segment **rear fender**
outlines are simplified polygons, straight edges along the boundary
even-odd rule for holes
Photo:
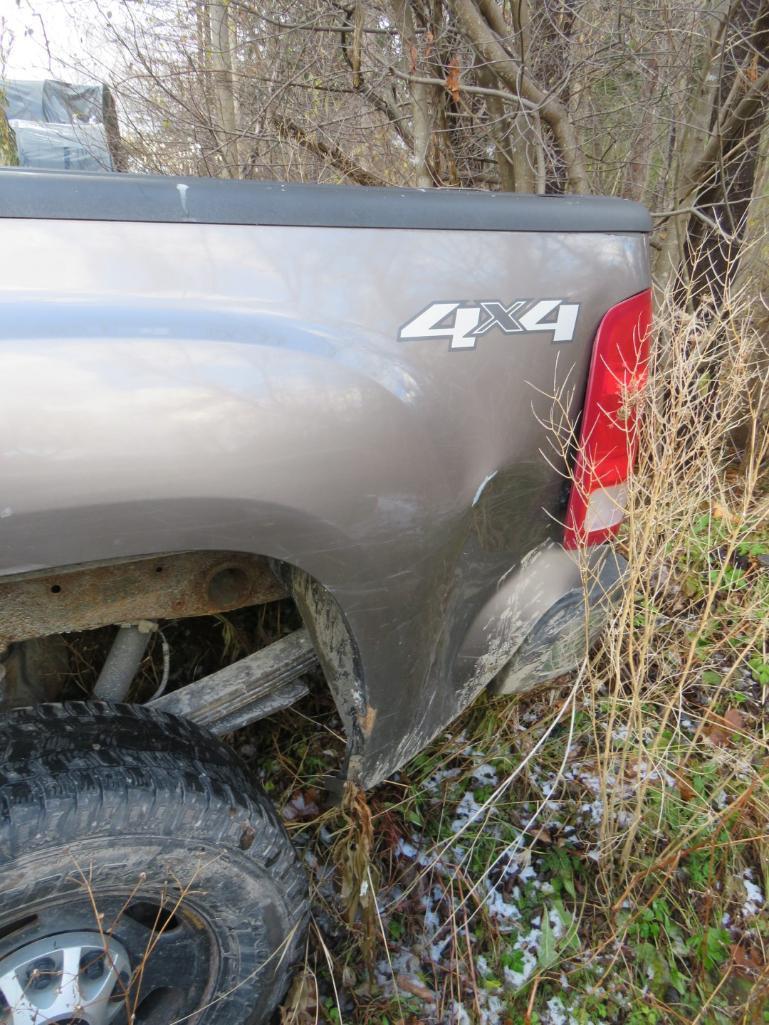
[[[409,635],[435,583],[425,562],[425,537],[448,540],[458,500],[432,445],[441,432],[429,421],[435,406],[393,344],[356,326],[315,325],[268,309],[244,309],[233,304],[162,301],[98,304],[62,296],[2,301],[3,329],[12,339],[0,343],[0,396],[6,425],[0,459],[4,487],[0,516],[0,577],[141,558],[172,552],[222,551],[252,553],[289,567],[290,586],[316,647],[349,738],[349,774],[371,781],[371,751],[376,743],[380,773],[391,766],[396,741],[405,742],[386,707],[405,685],[416,701],[403,665],[387,657],[389,639]],[[373,704],[365,696],[363,665],[380,680]],[[37,392],[34,417],[25,390],[33,379]]]

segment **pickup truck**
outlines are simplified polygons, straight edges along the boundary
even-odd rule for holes
[[[647,247],[650,219],[644,207],[617,199],[226,181],[7,169],[0,172],[0,652],[0,1024],[54,1022],[237,1025],[267,1021],[284,992],[303,937],[308,898],[301,864],[269,801],[219,735],[292,704],[307,691],[304,675],[318,661],[346,731],[345,785],[372,788],[418,752],[486,688],[518,694],[575,668],[596,634],[623,573],[611,542],[621,523],[635,437],[635,391],[643,385],[651,302]],[[150,634],[161,622],[249,607],[290,597],[304,627],[216,673],[132,704],[128,694]],[[113,626],[116,635],[90,696],[66,701],[54,662],[67,634]],[[570,445],[552,448],[549,421],[554,393],[574,430]]]

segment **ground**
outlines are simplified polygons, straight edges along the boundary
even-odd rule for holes
[[[644,653],[646,686],[635,692],[633,676],[616,675],[600,650],[581,674],[529,699],[482,698],[443,736],[365,800],[349,792],[343,809],[325,807],[324,778],[340,761],[343,748],[339,722],[321,685],[303,704],[236,736],[234,742],[277,804],[307,866],[313,888],[313,917],[304,966],[282,1010],[283,1023],[321,1021],[388,1024],[398,1022],[568,1025],[769,1022],[769,977],[766,839],[768,763],[765,741],[769,659],[766,652],[766,623],[769,616],[769,536],[763,522],[740,526],[740,542],[731,546],[733,518],[724,508],[704,509],[686,552],[671,563],[655,620],[655,647]],[[648,594],[639,594],[634,609],[637,630],[646,631]]]

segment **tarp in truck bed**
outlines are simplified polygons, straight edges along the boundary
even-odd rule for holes
[[[105,101],[106,88],[101,85],[80,85],[51,80],[40,81],[6,80],[0,84],[0,95],[4,96],[5,114],[14,132],[20,166],[58,170],[109,171],[115,169],[105,112],[110,107]]]

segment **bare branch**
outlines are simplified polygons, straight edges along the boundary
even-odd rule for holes
[[[382,185],[387,183],[369,172],[358,164],[338,146],[330,140],[321,138],[318,131],[304,128],[286,115],[274,114],[269,118],[278,132],[291,139],[321,158],[330,163],[347,178],[356,184],[370,186]]]
[[[492,68],[495,75],[516,94],[538,107],[543,120],[550,128],[558,144],[567,173],[570,187],[577,193],[589,193],[591,189],[581,149],[567,110],[556,98],[544,91],[520,63],[508,54],[472,0],[449,0],[452,9],[463,32],[467,35],[480,59]]]

